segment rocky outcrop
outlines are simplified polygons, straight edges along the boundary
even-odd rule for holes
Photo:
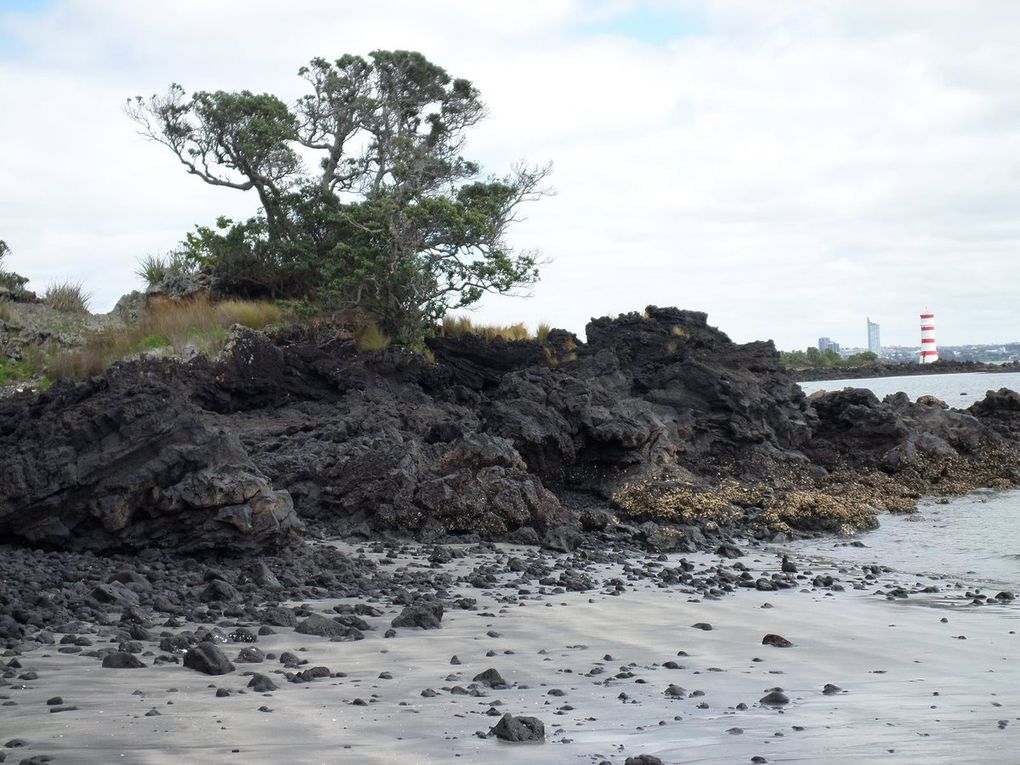
[[[126,364],[83,384],[62,383],[38,397],[24,396],[0,404],[0,535],[76,549],[138,548],[153,545],[186,550],[249,550],[286,541],[299,530],[301,516],[322,531],[368,536],[395,535],[430,540],[505,539],[572,551],[583,531],[606,540],[633,538],[660,550],[694,549],[724,528],[743,527],[767,535],[805,530],[850,531],[874,525],[874,507],[909,510],[918,494],[1020,482],[1012,447],[1018,436],[1016,394],[1001,391],[963,413],[931,398],[912,402],[900,394],[880,401],[868,391],[852,389],[805,398],[769,342],[735,344],[697,312],[650,307],[644,313],[592,320],[585,344],[566,331],[552,331],[544,341],[489,341],[471,335],[430,341],[435,360],[397,350],[358,354],[348,332],[324,326],[293,328],[274,337],[235,326],[219,359]]]
[[[1020,442],[1020,393],[1002,388],[997,391],[988,390],[983,400],[974,403],[967,411],[978,418],[1002,436],[1014,442]]]
[[[591,321],[587,328],[588,345],[577,347],[573,361],[507,373],[483,413],[487,430],[510,438],[532,469],[550,483],[596,488],[608,495],[616,487],[674,463],[696,468],[710,461],[734,460],[756,450],[793,455],[809,438],[814,416],[798,386],[778,367],[777,354],[771,343],[735,344],[723,333],[707,324],[705,313],[650,307],[643,313]]]
[[[881,468],[893,472],[920,465],[925,460],[942,460],[976,453],[983,442],[995,436],[973,415],[948,408],[944,403],[932,397],[923,397],[914,403],[903,393],[893,394],[880,401],[869,390],[847,388],[841,391],[813,396],[811,402],[819,421],[805,450],[816,463],[829,467],[845,464],[861,467]]]
[[[0,452],[4,466],[0,474],[0,536],[78,550],[143,549],[154,545],[186,551],[217,550],[238,551],[286,541],[301,528],[288,492],[274,490],[266,477],[251,462],[234,433],[212,424],[156,366],[124,365],[88,382],[61,384],[33,399],[28,393],[0,403]]]

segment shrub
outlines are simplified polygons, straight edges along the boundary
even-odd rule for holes
[[[359,351],[364,352],[382,350],[388,347],[391,342],[391,338],[385,334],[373,323],[368,323],[356,332],[355,338],[357,347]]]
[[[64,282],[50,285],[45,292],[43,300],[48,305],[58,311],[68,313],[87,313],[91,295],[85,291],[81,282]]]

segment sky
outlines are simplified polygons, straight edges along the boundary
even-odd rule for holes
[[[772,338],[781,349],[804,348],[826,335],[845,346],[867,346],[866,316],[879,323],[885,345],[917,345],[921,309],[935,311],[940,345],[1020,341],[1020,4],[1009,0],[519,0],[513,3],[470,0],[293,0],[178,0],[166,4],[125,0],[0,0],[0,237],[14,250],[6,268],[25,274],[36,291],[61,280],[82,281],[93,295],[93,310],[109,310],[120,295],[143,285],[134,273],[139,257],[169,252],[195,224],[209,225],[221,214],[244,219],[258,208],[254,194],[215,188],[186,173],[166,148],[140,138],[122,108],[127,97],[162,92],[174,81],[191,91],[252,89],[293,101],[303,92],[296,70],[310,59],[383,49],[412,49],[479,87],[490,116],[469,134],[465,154],[500,175],[516,160],[552,164],[554,195],[529,206],[509,237],[515,248],[538,249],[548,262],[530,298],[486,297],[472,318],[480,323],[545,322],[581,333],[589,318],[669,305],[708,312],[710,322],[739,342]]]

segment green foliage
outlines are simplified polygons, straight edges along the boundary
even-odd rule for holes
[[[405,344],[418,346],[430,327],[450,309],[470,306],[486,293],[519,294],[538,280],[538,259],[534,253],[515,253],[506,243],[506,232],[520,204],[543,196],[540,186],[549,169],[517,165],[506,178],[481,177],[479,165],[460,156],[466,130],[485,116],[478,92],[469,81],[453,78],[418,52],[377,50],[366,59],[348,54],[332,62],[318,57],[298,71],[310,90],[290,109],[269,94],[200,92],[187,99],[183,87],[173,84],[166,95],[128,101],[128,111],[145,136],[168,147],[189,172],[214,185],[258,192],[262,213],[242,223],[220,218],[215,228],[199,227],[187,237],[183,251],[190,262],[211,267],[219,289],[229,294],[294,298],[361,310],[373,316],[382,332]],[[293,147],[296,142],[318,157],[317,173],[307,171]]]
[[[301,319],[308,320],[322,315],[322,308],[317,304],[305,298],[286,302],[285,305],[294,315]]]
[[[876,362],[879,357],[873,352],[869,351],[865,351],[860,353],[849,355],[844,361],[844,365],[849,366],[862,366],[872,364]]]
[[[36,366],[27,360],[0,359],[0,385],[4,385],[30,379],[39,371]]]
[[[48,286],[43,298],[44,303],[58,311],[66,313],[87,313],[91,295],[85,291],[82,282],[61,282]]]
[[[780,352],[780,365],[790,369],[800,369],[830,367],[855,367],[873,364],[878,360],[878,356],[873,352],[867,351],[851,355],[844,358],[830,348],[823,352],[815,347],[809,347],[803,351],[786,351]]]
[[[0,288],[10,292],[16,296],[20,293],[24,291],[24,286],[28,282],[28,278],[13,272],[8,272],[0,268]],[[1,267],[5,258],[12,252],[5,241],[0,240],[0,265]]]
[[[150,335],[143,338],[139,345],[139,350],[152,350],[172,346],[170,339],[162,335]]]

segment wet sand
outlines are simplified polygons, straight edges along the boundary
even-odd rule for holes
[[[373,628],[362,641],[337,642],[279,627],[253,644],[266,653],[289,651],[336,674],[303,684],[287,683],[278,661],[238,665],[230,675],[208,676],[171,663],[124,670],[103,669],[93,657],[59,654],[56,646],[42,646],[17,658],[24,669],[39,676],[1,688],[0,725],[0,745],[22,738],[23,748],[0,748],[10,763],[35,755],[52,755],[54,763],[207,763],[620,763],[637,754],[653,754],[666,763],[798,762],[855,763],[1000,763],[1012,761],[1020,744],[1020,677],[1017,608],[1011,604],[974,606],[963,591],[941,586],[938,593],[920,593],[932,580],[800,562],[799,587],[775,592],[742,589],[714,600],[604,563],[589,571],[602,584],[587,592],[558,591],[550,586],[476,588],[463,583],[450,591],[450,598],[476,597],[477,610],[447,609],[440,630],[397,629],[395,638],[383,637],[400,606],[376,603],[384,615],[363,617]],[[485,735],[504,712],[538,717],[545,723],[545,744],[509,744]],[[740,560],[752,571],[777,571],[778,555],[754,549]],[[280,688],[268,695],[251,692],[245,672],[266,673]],[[444,570],[465,573],[496,554],[483,552],[453,561]],[[476,674],[495,667],[510,687],[496,690],[472,682]],[[836,576],[844,592],[811,585],[816,574]],[[790,700],[780,707],[758,701],[777,686]],[[761,644],[765,633],[782,635],[794,644],[786,649]],[[686,555],[700,567],[725,564],[712,555]],[[46,702],[56,696],[74,709],[51,713]],[[338,600],[307,602],[315,612],[327,612]],[[625,582],[622,595],[611,595],[613,577]],[[228,642],[223,651],[233,660],[241,645]],[[886,598],[898,586],[911,596]],[[423,557],[399,565],[428,566]],[[216,698],[216,688],[230,689],[231,696]],[[843,689],[827,696],[826,683]],[[660,565],[676,565],[677,555]]]

